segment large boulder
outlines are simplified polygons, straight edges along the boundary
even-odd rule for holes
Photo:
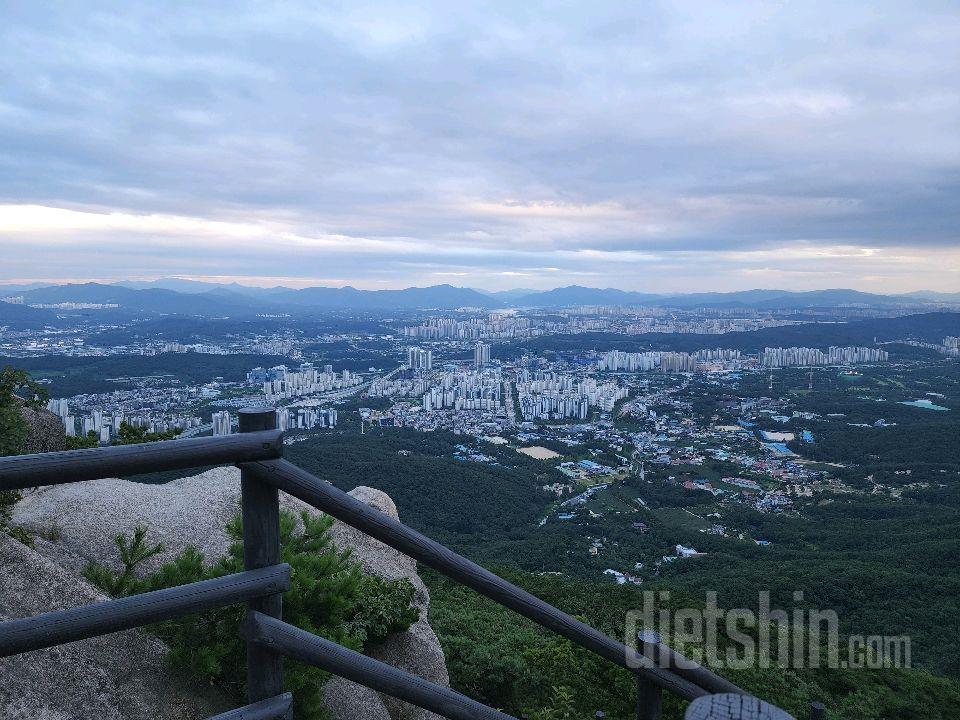
[[[130,630],[0,659],[0,717],[12,720],[135,720],[204,718],[230,708],[234,703],[212,688],[200,687],[170,669],[166,661],[167,649],[160,640],[140,630]],[[105,596],[82,578],[5,534],[0,532],[0,620],[24,617],[106,600]]]
[[[21,403],[21,413],[27,425],[27,435],[23,453],[28,454],[66,450],[66,435],[63,423],[57,415],[45,409],[36,409]]]
[[[239,513],[240,477],[237,468],[223,467],[161,485],[151,485],[116,479],[106,479],[44,488],[28,496],[15,506],[12,523],[54,541],[38,543],[38,551],[78,573],[89,560],[119,565],[114,539],[118,533],[130,535],[138,525],[149,528],[148,540],[164,542],[165,552],[150,560],[145,570],[154,569],[192,544],[211,562],[228,552],[230,541],[224,526]],[[410,629],[364,649],[370,656],[445,686],[449,680],[442,650],[428,619],[430,595],[417,572],[414,560],[338,521],[330,531],[335,547],[349,550],[365,572],[390,580],[405,578],[415,587],[413,603],[420,611],[420,618]],[[326,688],[327,703],[336,720],[389,716],[397,720],[432,720],[439,716],[370,692],[336,678]],[[396,519],[398,515],[395,504],[385,493],[371,488],[358,487],[350,494]],[[314,514],[318,511],[295,498],[281,493],[281,506],[298,513],[304,511]],[[362,700],[365,709],[360,713],[356,704]]]
[[[337,547],[351,549],[353,559],[357,560],[365,572],[390,580],[407,579],[415,589],[413,604],[421,610],[419,619],[404,633],[395,634],[365,649],[368,654],[386,663],[442,685],[449,685],[449,678],[441,646],[428,620],[430,593],[416,571],[416,561],[344,523],[336,522],[331,530],[332,540]],[[393,501],[385,492],[361,485],[348,493],[354,497],[395,519],[399,519],[398,511]],[[432,720],[441,717],[419,708],[385,696],[385,701],[392,717],[407,720]]]

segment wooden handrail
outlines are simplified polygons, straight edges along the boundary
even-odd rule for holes
[[[29,651],[137,627],[238,602],[249,598],[270,595],[290,589],[290,567],[286,563],[264,568],[87,605],[4,622],[0,623],[0,658]]]
[[[627,667],[659,686],[686,699],[691,699],[705,695],[708,691],[668,670],[657,666],[652,660],[527,592],[433,540],[312,475],[286,460],[281,459],[243,464],[242,468],[263,481],[271,484],[440,572],[530,619],[542,626],[623,667]]]
[[[357,683],[454,720],[517,720],[516,718],[484,705],[450,689],[406,672],[261,613],[249,613],[240,631],[247,640],[300,661],[323,669]]]
[[[659,634],[651,630],[647,630],[638,634],[638,649],[659,666],[667,668],[684,678],[702,687],[711,693],[723,693],[748,694],[745,690],[719,675],[677,652],[662,642]]]
[[[288,692],[216,715],[205,720],[292,720],[292,693]]]
[[[264,432],[179,440],[4,457],[0,457],[0,490],[22,489],[37,486],[62,484],[104,478],[208,465],[218,465],[281,457],[282,451],[282,432],[275,430]]]

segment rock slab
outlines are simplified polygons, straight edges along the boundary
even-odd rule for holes
[[[140,630],[130,630],[0,659],[0,717],[11,720],[135,720],[204,718],[230,708],[235,704],[212,688],[202,688],[170,669],[166,661],[167,648],[160,640]],[[97,589],[79,577],[5,534],[0,532],[0,620],[24,617],[107,600]]]
[[[192,545],[211,563],[228,551],[230,540],[224,526],[239,513],[240,474],[238,469],[229,466],[157,486],[116,479],[106,479],[44,488],[25,497],[14,509],[12,523],[51,540],[37,542],[37,551],[51,561],[78,574],[89,560],[119,566],[114,538],[119,532],[130,536],[138,525],[149,528],[148,541],[165,543],[165,552],[151,560],[145,571],[154,569]],[[331,529],[331,538],[337,549],[348,549],[365,572],[390,580],[407,579],[415,589],[413,604],[420,610],[420,618],[407,632],[399,633],[365,649],[366,654],[434,682],[448,686],[449,679],[441,646],[429,623],[429,592],[417,573],[415,561],[338,520]],[[328,706],[336,720],[391,718],[395,720],[439,720],[439,716],[336,678],[325,689]],[[385,492],[362,486],[351,491],[351,495],[397,520],[397,507]],[[281,492],[281,505],[291,511],[318,514],[311,506]]]

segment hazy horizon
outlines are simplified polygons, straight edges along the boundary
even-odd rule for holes
[[[163,281],[198,283],[203,285],[226,287],[234,285],[250,289],[272,289],[283,288],[292,290],[323,287],[332,289],[385,290],[393,291],[442,286],[473,290],[483,294],[510,293],[538,293],[577,287],[601,291],[611,290],[664,296],[706,294],[729,294],[741,292],[772,292],[799,293],[825,291],[849,291],[857,288],[843,286],[819,288],[812,290],[791,290],[780,287],[752,287],[735,290],[718,290],[707,287],[685,290],[656,292],[640,288],[620,287],[609,285],[575,283],[536,288],[517,285],[497,290],[475,285],[461,284],[454,282],[440,282],[429,285],[415,285],[403,284],[370,288],[357,287],[353,285],[322,285],[303,280],[291,283],[246,282],[244,278],[226,280],[207,277],[164,276],[148,278],[99,279],[71,279],[56,281],[0,282],[0,288],[18,288],[31,289],[36,287],[89,284],[118,285],[139,289],[147,287],[160,287],[191,293]],[[929,293],[931,295],[960,296],[960,292],[938,291],[925,288],[919,288],[914,290],[891,292],[877,292],[871,294],[893,296]]]
[[[0,190],[0,284],[136,280],[175,276],[255,286],[393,288],[442,284],[498,290],[579,285],[655,293],[724,292],[756,288],[803,290],[850,288],[867,292],[960,291],[960,15],[954,3],[755,3],[748,6],[702,2],[575,6],[495,4],[477,8],[425,3],[306,7],[298,3],[239,6],[224,14],[209,8],[67,3],[56,8],[9,2],[0,12]]]

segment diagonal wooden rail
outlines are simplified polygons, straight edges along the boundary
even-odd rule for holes
[[[636,670],[638,674],[664,689],[689,700],[707,694],[707,690],[667,669],[659,667],[653,660],[556,608],[440,544],[283,459],[248,463],[240,466],[264,482],[271,484],[440,572],[616,664]],[[744,692],[731,683],[711,673],[727,692]]]
[[[241,632],[246,639],[296,660],[319,667],[344,678],[454,720],[517,720],[511,716],[483,705],[455,691],[401,670],[315,635],[270,616],[254,612],[246,620]]]

